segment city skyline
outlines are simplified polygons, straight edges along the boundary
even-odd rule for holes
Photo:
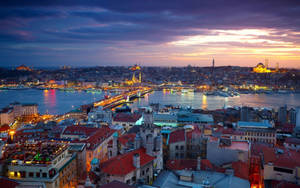
[[[36,67],[71,65],[72,66],[105,66],[109,65],[124,66],[129,66],[137,63],[143,66],[210,66],[214,57],[217,66],[245,66],[252,67],[269,58],[269,67],[275,67],[278,62],[281,68],[300,68],[300,18],[300,1],[249,1],[243,2],[232,0],[224,2],[220,1],[188,1],[184,3],[177,1],[151,2],[133,1],[128,2],[116,0],[107,2],[103,1],[98,2],[92,1],[45,1],[41,2],[31,0],[25,2],[16,0],[2,3],[0,18],[1,27],[0,36],[0,66],[17,66],[23,64]]]

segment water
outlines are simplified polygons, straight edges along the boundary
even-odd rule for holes
[[[287,105],[289,108],[294,107],[300,107],[300,94],[242,94],[239,96],[224,98],[226,97],[214,96],[206,96],[201,93],[196,92],[194,93],[173,93],[160,91],[156,91],[151,94],[145,96],[145,98],[139,99],[132,105],[130,105],[134,108],[145,106],[151,103],[159,103],[165,105],[171,104],[175,106],[189,106],[195,108],[199,108],[212,110],[230,106],[243,106],[241,105],[256,107],[261,107],[274,108],[276,109],[281,106]]]
[[[223,108],[224,106],[237,106],[246,105],[256,107],[260,107],[277,108],[286,105],[290,108],[300,106],[300,94],[242,94],[238,97],[231,97],[227,98],[216,96],[205,96],[201,93],[173,93],[160,91],[156,91],[145,95],[145,98],[137,99],[131,106],[134,108],[145,106],[151,103],[158,103],[166,105],[168,104],[184,106],[190,106],[194,108],[205,108],[211,110]],[[23,103],[38,103],[39,113],[61,114],[65,113],[82,105],[94,102],[104,98],[105,93],[89,93],[81,91],[68,92],[57,90],[49,90],[46,92],[42,90],[29,89],[27,90],[16,90],[0,91],[0,108],[4,107],[13,102],[17,101]]]
[[[37,103],[38,107],[39,113],[43,114],[48,112],[50,114],[62,114],[77,108],[81,105],[91,103],[98,100],[103,99],[105,92],[99,93],[89,93],[82,91],[77,91],[69,92],[51,89],[52,90],[46,90],[28,89],[26,90],[12,90],[0,91],[0,108],[4,107],[15,101],[22,103]]]

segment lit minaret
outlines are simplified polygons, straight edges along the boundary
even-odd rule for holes
[[[214,74],[215,62],[213,57],[212,66],[212,70],[211,75],[213,81],[214,79]]]
[[[266,57],[265,62],[265,67],[268,68],[268,65],[269,61]]]

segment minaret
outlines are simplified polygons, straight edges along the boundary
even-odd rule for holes
[[[268,65],[269,61],[266,57],[265,62],[265,66],[268,70]]]
[[[212,65],[212,69],[211,74],[212,81],[214,84],[214,79],[215,81],[214,76],[215,62],[213,57]]]
[[[142,81],[141,70],[139,73],[139,83],[143,82]]]
[[[137,83],[136,82],[135,72],[133,74],[132,81],[133,83]]]

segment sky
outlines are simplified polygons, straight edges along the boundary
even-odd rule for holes
[[[143,66],[210,66],[214,57],[216,66],[253,66],[268,59],[270,67],[275,67],[278,62],[280,67],[300,68],[300,0],[294,0],[143,0],[10,0],[0,3],[0,66],[17,66],[23,64],[30,66],[60,66],[64,65],[79,66],[95,66],[122,65],[129,66],[135,64],[139,64]]]

